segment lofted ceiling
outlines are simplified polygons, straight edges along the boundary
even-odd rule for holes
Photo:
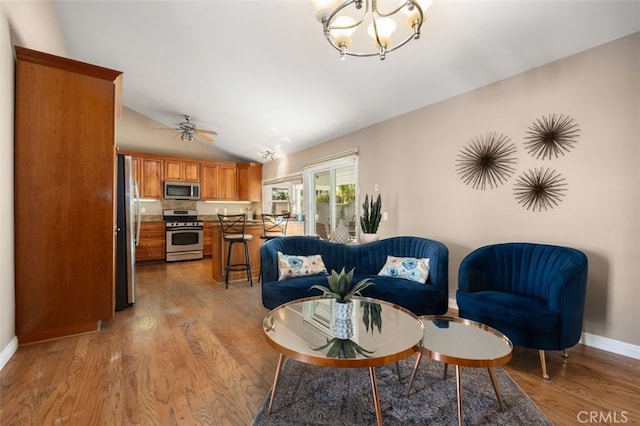
[[[423,27],[421,38],[388,55],[386,60],[349,57],[344,62],[324,38],[311,3],[304,0],[261,0],[89,1],[55,0],[55,6],[71,58],[124,71],[124,106],[166,127],[174,127],[187,113],[198,127],[218,132],[212,149],[246,160],[261,161],[260,152],[273,149],[279,157],[480,87],[640,30],[640,2],[632,1],[468,0],[435,0],[428,10],[429,18]]]

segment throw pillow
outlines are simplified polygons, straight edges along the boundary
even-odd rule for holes
[[[378,274],[380,276],[385,276],[398,278],[402,278],[421,283],[426,283],[429,273],[429,258],[419,258],[401,257],[387,256],[387,260],[385,264]]]
[[[327,270],[322,259],[321,255],[302,256],[290,255],[286,255],[278,251],[279,280],[295,277],[322,274],[327,274]]]

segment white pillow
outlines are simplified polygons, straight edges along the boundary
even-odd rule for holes
[[[320,254],[308,256],[286,255],[278,251],[279,280],[295,277],[322,274],[320,273],[327,274],[327,270]]]
[[[397,278],[402,278],[425,284],[429,275],[429,258],[419,258],[387,256],[387,260],[385,264],[378,274],[380,276],[385,276]]]

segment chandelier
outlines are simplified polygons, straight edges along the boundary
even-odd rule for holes
[[[379,56],[380,60],[385,60],[386,54],[403,46],[413,39],[419,39],[421,26],[427,18],[425,11],[433,0],[348,0],[344,1],[334,0],[312,0],[316,11],[316,19],[322,23],[325,38],[340,54],[341,59],[345,59],[347,55],[360,57],[373,56]],[[354,41],[352,35],[367,26],[367,32],[373,41],[372,46],[368,51],[356,51],[357,47],[352,48]],[[397,22],[401,22],[399,33],[395,39],[400,40],[393,45],[392,38],[393,34],[399,26]]]

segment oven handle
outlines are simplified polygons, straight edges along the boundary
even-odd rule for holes
[[[203,230],[203,227],[181,227],[177,228],[167,228],[166,230],[167,232],[184,231],[191,231],[195,230],[196,231]]]
[[[195,251],[182,251],[171,253],[174,254],[180,255],[195,254],[201,254],[202,252],[202,250],[197,250]]]

